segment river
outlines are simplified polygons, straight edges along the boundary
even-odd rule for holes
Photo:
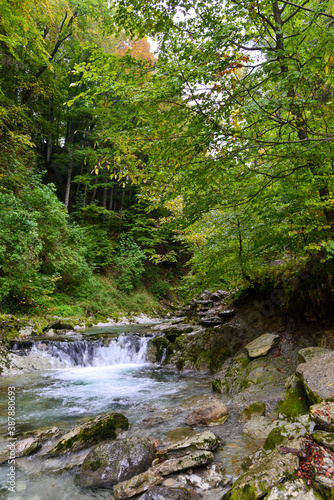
[[[81,423],[89,417],[103,413],[116,411],[125,415],[130,421],[130,434],[141,433],[156,439],[164,439],[168,431],[185,425],[185,415],[184,411],[162,421],[153,421],[162,409],[177,410],[186,398],[211,392],[211,382],[207,375],[191,371],[179,373],[174,369],[147,362],[146,355],[151,325],[129,325],[125,326],[108,326],[88,329],[69,341],[35,341],[29,351],[15,351],[27,357],[36,369],[27,373],[3,376],[0,380],[0,395],[2,448],[8,443],[6,439],[8,431],[7,417],[8,387],[15,386],[16,400],[16,430],[22,432],[55,426],[65,431]],[[46,470],[44,461],[36,456],[16,460],[16,493],[8,493],[6,482],[9,470],[6,464],[0,467],[0,498],[15,500],[52,500],[102,499],[110,497],[110,490],[81,491],[74,483],[75,470],[63,470],[58,459],[50,463]],[[225,402],[230,405],[230,418],[221,431],[224,447],[216,453],[216,458],[223,463],[230,475],[240,474],[242,458],[253,450],[254,445],[242,437],[237,410],[229,400]]]

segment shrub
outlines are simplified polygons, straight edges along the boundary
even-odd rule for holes
[[[114,258],[114,265],[116,266],[117,284],[119,290],[129,293],[140,284],[141,277],[144,271],[144,262],[146,258],[145,254],[131,236],[122,235],[117,253]]]

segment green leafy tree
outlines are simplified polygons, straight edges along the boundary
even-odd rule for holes
[[[100,71],[101,61],[94,61],[82,68],[83,78],[96,83],[84,97],[96,99],[104,94],[118,95],[129,111],[125,121],[112,129],[113,142],[121,157],[125,157],[129,176],[144,176],[148,187],[141,190],[141,195],[151,200],[152,207],[181,198],[182,209],[174,218],[184,230],[183,236],[190,244],[200,230],[205,233],[200,246],[193,249],[198,274],[209,275],[213,267],[216,282],[231,284],[231,269],[239,282],[252,282],[260,272],[265,273],[270,261],[288,255],[301,259],[332,241],[334,224],[333,198],[333,117],[331,104],[333,83],[333,18],[331,2],[291,2],[276,0],[268,3],[260,1],[254,3],[189,1],[145,2],[141,0],[113,1],[113,16],[110,26],[120,26],[131,36],[152,36],[159,42],[159,59],[152,69],[138,64],[125,74],[120,71],[120,63],[112,65],[105,60],[106,77]]]

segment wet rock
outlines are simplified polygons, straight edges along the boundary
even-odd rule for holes
[[[168,431],[166,441],[168,443],[173,443],[183,441],[189,438],[190,437],[196,436],[196,431],[189,427],[181,427]]]
[[[43,332],[46,332],[52,329],[53,330],[72,330],[74,329],[74,325],[68,322],[66,322],[62,320],[55,320],[47,325],[47,326],[43,328]]]
[[[114,495],[117,500],[131,497],[147,490],[152,486],[159,484],[163,481],[163,477],[182,470],[190,469],[204,465],[213,461],[213,453],[208,451],[201,451],[203,450],[193,452],[181,457],[169,459],[158,465],[153,466],[149,470],[130,479],[114,486]]]
[[[251,359],[267,355],[270,350],[277,344],[279,340],[279,336],[273,334],[267,333],[262,335],[256,339],[245,346],[249,356]]]
[[[299,460],[297,456],[290,454],[282,455],[279,450],[275,449],[252,467],[235,482],[230,490],[221,498],[225,500],[233,500],[250,499],[254,500],[262,498],[269,494],[274,487],[277,486],[287,479],[295,476],[299,466]]]
[[[183,409],[188,410],[195,409],[221,402],[221,399],[217,395],[205,393],[205,394],[200,395],[196,396],[192,396],[182,401],[182,402],[179,406]]]
[[[220,443],[218,439],[215,434],[209,431],[201,433],[195,433],[183,439],[176,441],[170,441],[162,444],[162,447],[166,449],[166,451],[179,450],[189,448],[201,450],[214,450],[218,448]]]
[[[131,437],[133,438],[118,440],[112,443],[107,443],[99,445],[92,449],[86,458],[80,470],[80,474],[76,477],[76,481],[80,486],[87,487],[109,487],[126,480],[145,471],[150,467],[155,456],[154,448],[148,438],[136,437]]]
[[[31,437],[37,438],[43,442],[49,440],[54,439],[60,436],[62,432],[59,428],[55,426],[55,427],[45,429],[41,429],[34,431],[29,431],[22,434],[22,438]]]
[[[323,403],[310,406],[310,412],[311,418],[315,423],[320,428],[329,432],[334,432],[334,403],[330,402],[323,402]]]
[[[43,369],[47,369],[52,367],[52,361],[36,353],[36,355],[24,356],[17,355],[11,352],[8,356],[8,361],[9,367],[4,369],[3,374],[6,375],[15,375],[21,373],[28,372],[32,372]]]
[[[179,475],[178,480],[195,488],[199,488],[200,490],[205,491],[229,484],[231,478],[227,478],[224,467],[221,464],[215,463],[207,467],[207,470],[196,473],[189,474],[185,475]]]
[[[54,448],[49,452],[51,456],[54,456],[63,453],[76,451],[108,439],[115,439],[117,434],[116,431],[119,429],[126,429],[128,426],[128,421],[126,417],[118,413],[107,413],[91,419],[85,423],[73,429],[64,435]]]
[[[143,492],[147,490],[151,487],[162,483],[163,478],[156,469],[150,469],[145,472],[137,475],[128,480],[115,485],[113,489],[113,493],[116,500],[120,500],[130,498]]]
[[[182,457],[169,459],[157,466],[155,466],[158,471],[160,475],[165,476],[170,474],[176,472],[183,470],[200,466],[209,463],[213,461],[213,453],[206,451],[199,450],[199,451],[192,452]]]
[[[15,440],[4,449],[0,451],[0,464],[5,462],[11,458],[17,458],[25,456],[29,456],[37,452],[41,448],[42,444],[41,440],[35,437],[28,437],[28,438],[21,440],[15,442]]]
[[[330,432],[320,431],[322,430],[317,430],[313,432],[313,438],[318,444],[331,450],[334,451],[334,433]]]
[[[174,416],[178,414],[182,411],[180,408],[167,408],[158,411],[151,416],[146,418],[141,421],[141,425],[144,427],[152,427],[161,424],[161,423],[166,421]]]
[[[244,434],[259,442],[264,442],[267,437],[272,429],[276,426],[276,421],[272,422],[269,418],[262,416],[254,416],[244,425],[243,430],[243,434]]]
[[[312,403],[320,403],[323,401],[334,401],[334,382],[333,378],[334,368],[334,351],[331,351],[323,355],[315,358],[310,361],[298,365],[296,372],[297,376],[301,379],[308,397]]]
[[[330,350],[322,347],[308,347],[302,349],[298,351],[298,361],[301,363],[312,361],[312,360],[322,356],[322,355],[327,354],[331,352]]]
[[[186,420],[186,424],[191,426],[200,425],[208,425],[210,426],[223,424],[227,420],[228,416],[228,411],[225,405],[218,401],[210,405],[200,408],[196,410],[188,416]]]
[[[156,486],[149,489],[145,494],[141,496],[138,500],[200,500],[199,496],[194,490],[190,490],[185,488],[174,488],[163,486]]]
[[[301,479],[297,479],[293,481],[287,481],[273,488],[272,489],[269,496],[268,495],[267,500],[288,500],[292,499],[311,500],[318,500],[319,498],[315,493],[313,489],[309,489]]]
[[[244,422],[248,421],[249,420],[254,416],[264,416],[265,414],[266,408],[265,403],[261,402],[254,402],[249,405],[245,408],[243,410],[240,416],[240,417],[239,421]]]

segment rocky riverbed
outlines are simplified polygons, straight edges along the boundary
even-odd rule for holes
[[[189,317],[147,327],[145,333],[133,334],[138,339],[146,338],[146,359],[160,370],[169,370],[187,378],[188,384],[169,396],[173,404],[153,404],[143,401],[125,411],[108,411],[81,421],[65,431],[55,426],[22,433],[16,437],[15,450],[16,468],[28,475],[32,469],[34,474],[52,473],[57,476],[65,474],[72,478],[72,498],[104,498],[154,500],[217,499],[325,499],[334,497],[334,351],[317,345],[313,338],[302,339],[281,327],[273,331],[262,331],[252,326],[226,303],[226,296],[216,293],[211,304],[207,293],[191,311],[208,307],[205,321],[189,322]],[[10,362],[17,370],[36,371],[41,360],[45,362],[50,346],[50,336],[40,341],[40,360],[18,366],[15,353],[10,355]],[[7,467],[13,450],[10,444],[2,449],[0,456],[3,467]],[[59,332],[57,337],[74,342],[67,330]],[[189,390],[191,378],[198,391],[190,395]],[[16,499],[31,499],[25,493],[16,492]],[[44,500],[43,492],[36,492],[36,499]],[[213,309],[230,313],[213,315]],[[3,483],[1,491],[5,494],[7,486]]]

